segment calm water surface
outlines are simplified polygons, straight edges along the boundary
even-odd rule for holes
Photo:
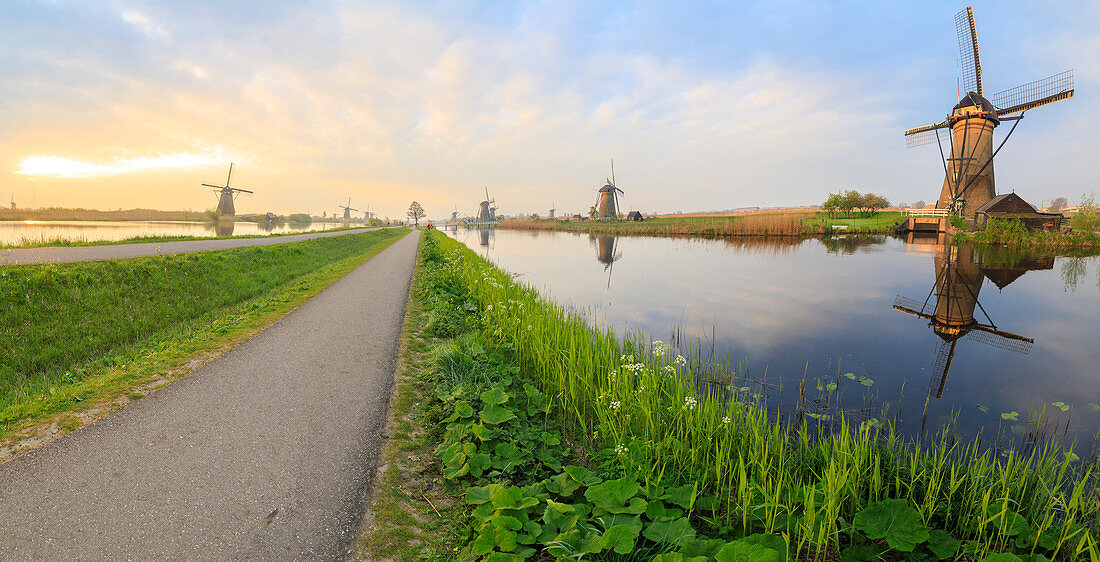
[[[709,355],[713,349],[749,374],[742,380],[763,381],[771,411],[791,411],[799,402],[799,387],[805,376],[807,410],[824,413],[842,410],[851,418],[893,419],[904,434],[927,437],[955,420],[954,434],[965,439],[983,431],[986,435],[1023,436],[1029,412],[1047,408],[1046,432],[1091,447],[1100,426],[1100,259],[1021,255],[993,248],[951,247],[934,238],[911,243],[888,237],[830,240],[757,241],[594,236],[549,232],[459,230],[449,234],[555,301],[586,310],[597,323],[622,333],[637,332],[649,339],[692,341]],[[818,381],[838,383],[838,392],[818,392]],[[1064,413],[1055,401],[1072,407]]]
[[[207,237],[237,235],[260,235],[317,230],[326,230],[341,227],[341,223],[314,223],[306,226],[286,224],[265,231],[261,224],[250,222],[220,223],[153,221],[0,221],[0,244],[14,245],[27,242],[46,241],[60,238],[83,241],[114,241],[140,236],[184,236]]]

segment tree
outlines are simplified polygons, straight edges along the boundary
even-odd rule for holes
[[[840,192],[836,193],[830,193],[828,197],[824,203],[822,203],[822,209],[828,212],[830,216],[834,216],[836,211],[841,208],[842,200],[843,198]]]
[[[923,200],[918,200],[913,203],[913,208],[918,209],[922,209],[926,206],[926,202]]]
[[[1052,200],[1049,208],[1049,212],[1053,213],[1057,213],[1063,208],[1068,205],[1068,201],[1066,197],[1057,197]]]
[[[597,206],[593,205],[590,208],[589,213],[588,213],[590,218],[595,219],[597,216],[598,211],[597,210]]]
[[[882,195],[871,193],[867,193],[863,195],[863,206],[869,210],[872,217],[877,210],[886,209],[889,205],[889,201]]]
[[[425,217],[426,213],[422,207],[417,201],[413,201],[410,206],[407,215],[410,219],[414,220],[414,225],[418,227],[418,223],[419,219]]]
[[[530,216],[531,219],[535,220],[539,220],[540,217],[538,213],[532,213]]]
[[[845,211],[850,218],[852,210],[861,209],[863,205],[862,196],[857,190],[845,190],[840,198],[839,209]]]

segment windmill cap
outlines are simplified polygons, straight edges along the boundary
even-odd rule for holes
[[[967,107],[979,107],[982,111],[989,112],[996,112],[996,109],[990,101],[984,97],[974,92],[971,92],[963,97],[960,101],[954,108],[955,111]]]
[[[602,192],[609,192],[613,191],[617,189],[616,187],[609,183],[603,186],[599,191]]]

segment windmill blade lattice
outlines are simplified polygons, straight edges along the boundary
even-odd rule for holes
[[[983,95],[982,77],[976,27],[972,7],[968,7],[964,10],[959,12],[955,17],[960,53],[961,79],[964,92],[975,92],[979,95]]]
[[[1025,84],[994,94],[989,101],[998,108],[999,115],[1007,115],[1024,111],[1073,97],[1074,91],[1074,71],[1070,69],[1043,79]]]

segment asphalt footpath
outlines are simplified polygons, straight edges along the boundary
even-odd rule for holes
[[[20,248],[16,249],[0,249],[0,266],[45,263],[56,263],[118,259],[155,255],[160,255],[228,249],[241,247],[274,245],[311,239],[359,233],[377,230],[382,227],[375,227],[292,235],[228,239],[122,244],[95,246]]]
[[[413,231],[261,333],[180,380],[96,422],[0,466],[0,560],[113,560],[342,559],[354,543],[377,461],[419,233]]]

